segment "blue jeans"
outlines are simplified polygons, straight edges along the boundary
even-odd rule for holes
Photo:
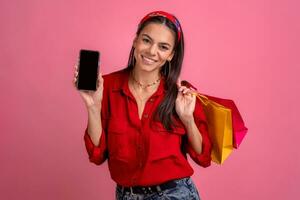
[[[120,187],[116,187],[116,200],[200,200],[199,194],[191,178],[189,176],[188,178],[184,178],[176,180],[173,180],[177,183],[176,187],[164,190],[158,193],[158,192],[150,194],[131,194],[130,192],[126,192],[122,193],[122,189]]]

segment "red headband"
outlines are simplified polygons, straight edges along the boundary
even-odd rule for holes
[[[160,16],[164,17],[168,19],[174,24],[177,29],[178,37],[178,42],[180,41],[181,37],[181,29],[179,21],[177,20],[175,16],[169,13],[162,11],[156,11],[152,12],[148,14],[141,20],[139,24],[141,24],[147,20],[152,17],[159,16]]]

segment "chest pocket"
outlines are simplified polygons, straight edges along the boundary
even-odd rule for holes
[[[129,142],[130,140],[130,136],[128,130],[128,125],[124,120],[115,118],[111,118],[108,122],[107,134],[108,140],[108,145],[109,159],[116,159],[121,161],[128,162],[129,161],[130,151],[130,146]]]
[[[167,131],[162,124],[157,122],[153,122],[152,125],[152,131],[150,137],[150,151],[149,156],[151,161],[156,162],[156,161],[169,160],[173,160],[177,158],[181,151],[181,147],[182,137],[186,134],[186,130],[182,127],[176,127],[171,131]]]

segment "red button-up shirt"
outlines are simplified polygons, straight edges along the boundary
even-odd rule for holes
[[[211,143],[209,139],[206,119],[200,102],[197,99],[194,114],[195,122],[202,136],[202,154],[197,154],[188,143],[186,130],[181,122],[176,123],[176,128],[171,132],[167,131],[160,122],[154,121],[152,118],[156,109],[165,96],[164,83],[164,79],[161,79],[159,86],[155,93],[149,98],[145,105],[141,120],[138,115],[138,109],[136,101],[129,89],[128,82],[129,75],[128,70],[122,70],[103,76],[104,86],[101,115],[102,121],[102,133],[100,139],[99,145],[95,146],[91,140],[86,128],[84,136],[85,145],[89,156],[89,160],[98,165],[102,163],[107,159],[111,176],[114,181],[119,184],[125,186],[145,186],[159,184],[169,180],[191,176],[193,174],[193,170],[187,160],[186,152],[195,162],[204,167],[208,167],[211,162]]]

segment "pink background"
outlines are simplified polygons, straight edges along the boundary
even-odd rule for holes
[[[182,77],[189,80],[196,85],[201,92],[220,97],[234,99],[249,129],[249,133],[239,150],[233,152],[229,159],[221,166],[213,164],[210,168],[202,168],[191,162],[195,170],[193,178],[204,200],[298,199],[300,195],[299,189],[300,179],[300,157],[297,151],[300,139],[299,132],[299,71],[299,37],[300,3],[295,0],[208,1],[176,0],[152,1],[140,0],[105,1],[87,0],[83,1],[1,0],[0,5],[1,36],[0,65],[1,112],[0,119],[1,132],[0,147],[0,198],[5,200],[28,199],[58,200],[105,199],[109,200],[114,198],[114,183],[110,178],[106,163],[100,166],[89,163],[83,141],[83,132],[87,122],[87,114],[83,103],[79,95],[72,85],[74,67],[80,48],[96,49],[101,51],[101,66],[103,74],[125,67],[138,22],[148,12],[154,10],[164,10],[174,13],[181,21],[186,40],[186,53]]]

